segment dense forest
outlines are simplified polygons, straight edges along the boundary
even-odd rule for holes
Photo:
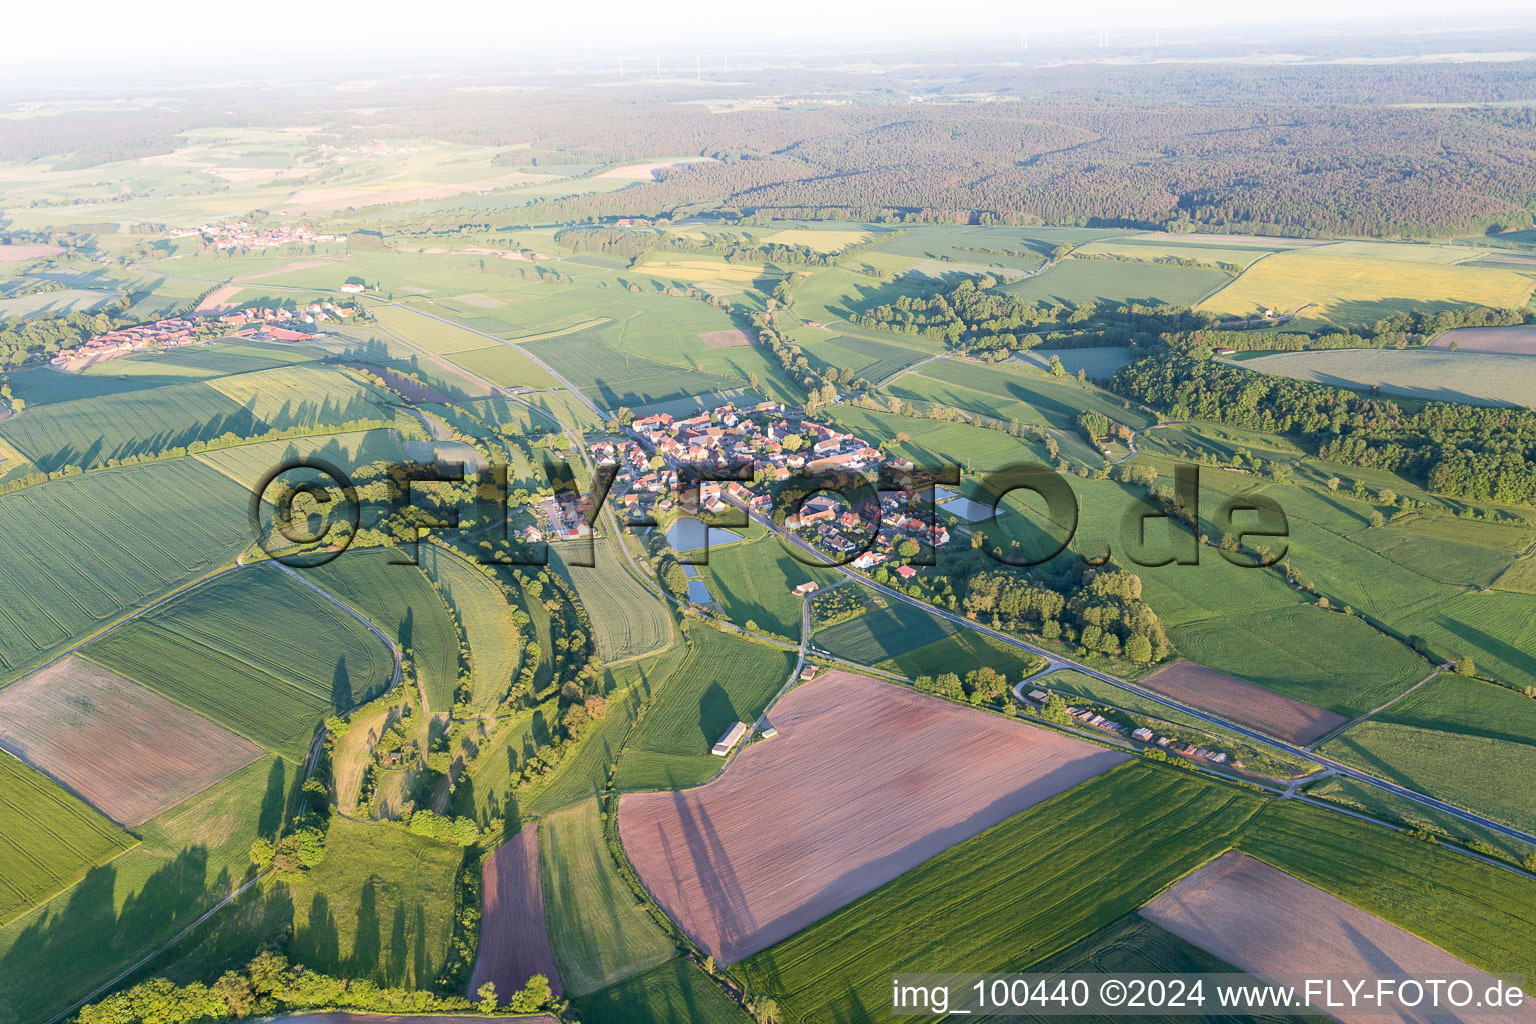
[[[1271,433],[1288,434],[1308,441],[1323,461],[1394,471],[1423,481],[1431,491],[1474,501],[1492,501],[1536,506],[1536,411],[1433,402],[1413,414],[1395,402],[1334,387],[1263,374],[1224,364],[1171,354],[1142,360],[1121,369],[1112,382],[1114,391],[1163,411],[1175,419],[1198,418]]]
[[[430,138],[510,149],[507,160],[543,166],[604,163],[689,155],[715,158],[665,171],[660,179],[616,192],[551,198],[514,211],[434,211],[433,221],[449,228],[455,212],[473,222],[542,223],[727,211],[762,216],[908,221],[1129,226],[1292,235],[1444,236],[1532,226],[1536,207],[1536,110],[1507,102],[1528,99],[1536,61],[1416,63],[1390,67],[1317,63],[1268,68],[1242,63],[1106,65],[1099,54],[1089,61],[1000,60],[995,52],[955,56],[956,64],[897,63],[873,73],[785,65],[738,72],[711,87],[711,97],[752,104],[723,117],[697,101],[697,90],[652,81],[620,92],[589,88],[613,77],[590,69],[556,90],[469,93],[444,84],[383,85],[361,93],[325,93],[318,111],[313,97],[253,93],[234,108],[189,100],[175,109],[66,110],[45,119],[19,119],[0,141],[0,160],[46,160],[60,167],[81,167],[173,150],[192,129],[290,124],[306,110],[315,118],[317,142]]]

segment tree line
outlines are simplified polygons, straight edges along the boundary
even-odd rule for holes
[[[1446,403],[1429,403],[1419,412],[1409,413],[1398,402],[1325,385],[1275,376],[1171,352],[1123,366],[1110,384],[1113,391],[1167,413],[1174,419],[1198,418],[1306,440],[1323,461],[1392,471],[1420,481],[1432,491],[1464,499],[1536,506],[1536,411]]]

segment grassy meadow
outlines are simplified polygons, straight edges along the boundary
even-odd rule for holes
[[[588,800],[546,815],[540,820],[541,870],[547,927],[567,993],[576,997],[595,992],[627,977],[669,961],[678,954],[670,939],[637,901],[618,872],[604,839],[600,808],[597,800]]]
[[[311,968],[335,976],[369,979],[383,985],[428,988],[448,957],[455,910],[455,878],[465,853],[460,847],[423,838],[396,826],[361,823],[338,817],[329,826],[326,855],[320,864],[286,885],[293,907],[293,933],[287,955]]]
[[[707,565],[698,567],[699,576],[708,583],[710,593],[728,619],[740,625],[754,624],[758,630],[795,641],[800,640],[802,599],[792,589],[809,581],[824,586],[840,577],[838,571],[804,564],[791,555],[779,541],[760,526],[754,525],[744,531],[749,541],[710,548]]]
[[[597,992],[572,1000],[572,1008],[586,1024],[667,1024],[684,1020],[698,1024],[747,1024],[752,1018],[697,966],[683,958],[677,958]]]
[[[682,663],[666,682],[655,689],[652,702],[632,734],[619,759],[617,785],[624,790],[675,788],[699,784],[714,776],[722,762],[708,754],[712,745],[738,720],[752,723],[788,680],[796,659],[794,653],[724,634],[708,627],[696,626],[688,633],[688,648]]]

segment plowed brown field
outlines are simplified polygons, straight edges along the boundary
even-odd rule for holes
[[[1144,906],[1141,915],[1180,937],[1253,974],[1358,975],[1405,974],[1417,978],[1481,975],[1485,983],[1473,986],[1480,997],[1494,979],[1426,941],[1309,884],[1253,858],[1234,851],[1226,853]],[[1384,1020],[1447,1021],[1462,1019],[1449,1014],[1396,1016],[1332,1010],[1338,1021],[1368,1024]],[[1522,1008],[1520,1012],[1467,1017],[1474,1022],[1536,1021],[1536,1008]]]
[[[530,825],[497,849],[483,866],[483,914],[478,953],[469,989],[474,991],[487,982],[495,982],[497,992],[504,996],[522,989],[533,974],[546,975],[556,995],[564,992],[546,927],[540,876],[540,850],[537,825]]]
[[[720,778],[702,787],[676,793],[632,793],[621,798],[619,826],[628,855],[651,893],[691,937],[720,960],[729,963],[766,948],[951,846],[1122,761],[1123,755],[1066,736],[1004,719],[854,673],[835,671],[790,691],[768,716],[780,735],[748,746]]]
[[[0,692],[0,746],[59,782],[120,824],[138,825],[172,807],[260,757],[262,748],[125,678],[75,654]]]
[[[1140,681],[1141,685],[1189,705],[1264,731],[1273,736],[1299,744],[1310,743],[1343,724],[1347,720],[1337,713],[1283,695],[1254,683],[1186,661],[1179,661],[1155,672]]]

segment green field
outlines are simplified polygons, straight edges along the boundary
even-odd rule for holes
[[[1531,530],[1458,519],[1432,517],[1416,514],[1393,520],[1385,527],[1360,529],[1348,535],[1349,539],[1436,583],[1479,588],[1491,586],[1536,539]]]
[[[598,801],[589,800],[544,816],[540,822],[541,866],[547,926],[566,991],[575,997],[591,993],[629,976],[671,960],[677,953],[672,943],[624,883],[605,843]]]
[[[505,344],[494,344],[487,347],[452,353],[451,361],[475,374],[504,387],[548,388],[559,386],[557,381],[517,346]]]
[[[684,958],[678,958],[609,987],[572,1001],[573,1010],[585,1024],[668,1024],[686,1020],[692,1024],[747,1024],[751,1019],[741,1007],[698,967]]]
[[[887,603],[885,608],[873,608],[868,612],[818,631],[814,635],[815,644],[833,654],[862,664],[875,665],[912,652],[961,630],[961,626],[902,601],[882,597]]]
[[[528,344],[527,349],[565,378],[601,408],[615,410],[621,406],[636,408],[706,393],[745,387],[747,382],[745,378],[676,366],[626,351],[621,346],[625,323],[619,322],[584,329],[544,341]]]
[[[1065,305],[1137,303],[1155,305],[1191,305],[1231,281],[1231,275],[1216,269],[1200,267],[1195,268],[1164,264],[1107,260],[1079,260],[1067,259],[1038,277],[1002,286],[1002,290],[1021,298],[1043,304]]]
[[[1045,661],[1030,652],[972,630],[962,629],[946,636],[877,663],[875,667],[884,668],[910,678],[926,675],[936,676],[946,672],[954,672],[962,676],[980,667],[990,667],[1003,674],[1011,685],[1045,667]]]
[[[799,339],[808,360],[815,369],[834,368],[850,372],[876,385],[887,377],[924,358],[926,353],[917,349],[857,336],[830,336],[819,330],[812,329],[801,333]]]
[[[1114,423],[1122,423],[1136,429],[1153,422],[1144,411],[1116,396],[1069,381],[1059,380],[1022,363],[982,364],[966,360],[948,359],[934,362],[904,376],[885,389],[889,394],[908,400],[929,401],[999,419],[1077,433],[1076,420],[1082,410],[1098,411]]]
[[[247,437],[273,431],[387,418],[371,392],[336,370],[281,367],[204,382],[176,384],[30,408],[0,425],[0,435],[50,473],[67,465],[90,467],[108,464],[109,460],[159,453],[227,435]]]
[[[1399,826],[1421,829],[1455,841],[1465,846],[1485,843],[1489,855],[1502,857],[1512,863],[1519,863],[1536,848],[1499,832],[1472,824],[1451,814],[1430,808],[1371,785],[1336,775],[1307,786],[1305,791],[1308,796],[1347,808]]]
[[[448,711],[453,702],[459,661],[459,641],[448,607],[418,567],[390,563],[389,559],[402,553],[353,549],[324,566],[303,570],[306,579],[331,592],[352,608],[365,616],[396,641],[412,662],[432,712]]]
[[[1218,435],[1217,448],[1244,448],[1293,465],[1297,483],[1281,485],[1250,476],[1206,470],[1201,473],[1203,530],[1218,534],[1208,515],[1229,494],[1258,491],[1274,498],[1287,513],[1289,566],[1336,609],[1352,608],[1401,639],[1382,635],[1365,622],[1296,605],[1299,599],[1316,600],[1288,589],[1278,574],[1238,569],[1206,554],[1197,570],[1183,565],[1141,570],[1146,598],[1164,619],[1177,646],[1192,659],[1262,682],[1274,678],[1276,688],[1305,700],[1357,714],[1376,706],[1429,672],[1429,663],[1409,655],[1404,641],[1418,636],[1435,662],[1471,655],[1482,673],[1517,686],[1536,685],[1536,623],[1528,613],[1529,597],[1510,589],[1480,590],[1528,541],[1530,529],[1447,517],[1451,504],[1392,474],[1307,460],[1281,438],[1199,425]],[[1376,529],[1365,521],[1373,506],[1347,495],[1357,480],[1373,494],[1387,488],[1430,507]],[[1119,498],[1095,480],[1073,480],[1086,522],[1102,504],[1112,524],[1133,492],[1127,488]],[[1195,436],[1176,426],[1147,436],[1187,451]],[[1145,459],[1163,476],[1171,476],[1172,464],[1163,458]],[[1343,481],[1337,495],[1322,486],[1331,475]],[[1274,452],[1253,446],[1267,438]]]
[[[137,840],[91,808],[9,754],[0,755],[0,926],[56,893],[80,880],[91,869],[137,844]]]
[[[566,547],[560,544],[551,548],[551,562],[571,581],[590,619],[599,656],[606,662],[621,661],[657,652],[672,640],[672,627],[668,608],[630,574],[615,545],[623,542],[604,537],[593,542],[593,566],[569,566],[562,555]]]
[[[1033,349],[1016,354],[1019,360],[1038,370],[1049,372],[1051,368],[1050,357],[1055,356],[1067,374],[1074,376],[1081,370],[1091,379],[1110,378],[1121,367],[1135,359],[1137,350],[1126,347],[1097,347],[1073,349]]]
[[[1517,691],[1444,673],[1378,715],[1359,724],[1325,745],[1324,754],[1529,832],[1536,831],[1536,795],[1519,782],[1536,772],[1536,702]]]
[[[523,638],[513,615],[513,609],[501,587],[467,559],[435,544],[423,544],[420,549],[422,570],[441,588],[444,597],[457,617],[473,656],[473,687],[469,705],[472,712],[485,712],[496,707],[506,696],[521,663]]]
[[[302,348],[243,344],[237,340],[203,347],[197,346],[131,355],[95,364],[84,369],[82,376],[114,378],[124,382],[141,377],[163,384],[192,380],[201,380],[313,361],[316,357]]]
[[[86,657],[132,679],[262,745],[293,760],[303,758],[318,722],[335,710],[346,709],[389,686],[393,657],[369,630],[309,588],[273,566],[261,565],[220,578],[115,630],[85,647]]]
[[[1531,878],[1363,822],[1294,801],[1268,802],[1243,831],[1239,845],[1242,850],[1417,935],[1483,971],[1531,975],[1536,971],[1536,884]]]
[[[23,399],[28,407],[37,407],[157,387],[172,382],[137,376],[122,378],[70,373],[48,366],[40,366],[7,373],[14,396]]]
[[[250,541],[247,492],[217,472],[188,458],[149,465],[96,472],[34,486],[0,498],[0,589],[7,597],[0,605],[0,679],[7,679],[139,606],[230,562]]]
[[[688,632],[692,644],[677,671],[655,691],[653,702],[634,731],[620,759],[617,783],[622,789],[659,789],[704,782],[718,771],[721,761],[708,753],[712,745],[738,720],[752,723],[787,680],[797,659],[792,652],[733,637],[697,624]]]
[[[932,859],[787,940],[744,961],[738,968],[754,989],[774,994],[792,1022],[884,1020],[892,972],[998,972],[1026,969],[1130,913],[1175,880],[1227,849],[1261,802],[1256,796],[1192,776],[1130,763],[1019,814]]]
[[[213,905],[249,876],[249,845],[259,835],[271,836],[279,822],[289,787],[295,783],[294,768],[278,759],[260,760],[140,828],[142,842],[104,866],[92,868],[83,880],[0,929],[0,1002],[16,1021],[42,1021],[60,1013],[179,933],[192,919]],[[281,893],[260,900],[284,920],[291,911]],[[244,960],[251,955],[249,935],[242,951]]]
[[[371,429],[330,435],[257,442],[203,452],[190,457],[213,468],[247,489],[254,489],[272,470],[312,457],[328,463],[350,474],[357,467],[374,462],[398,463],[404,461],[404,454],[391,429]]]
[[[1181,653],[1194,662],[1251,680],[1286,695],[1347,715],[1359,714],[1391,698],[1428,673],[1429,667],[1402,645],[1382,636],[1358,618],[1302,604],[1172,625],[1168,634]]]
[[[1241,361],[1245,369],[1361,391],[1376,387],[1382,392],[1427,401],[1452,402],[1482,405],[1507,405],[1530,406],[1536,403],[1536,361],[1527,356],[1453,351],[1438,348],[1413,351],[1371,349],[1277,353]]]
[[[383,985],[428,988],[448,957],[455,910],[455,877],[464,857],[462,848],[425,839],[392,824],[366,824],[339,817],[330,822],[324,861],[287,886],[293,905],[293,935],[286,950],[291,959],[312,969],[336,976],[370,979]]]
[[[823,585],[836,581],[841,575],[835,570],[806,565],[791,555],[777,538],[759,524],[745,530],[748,542],[710,548],[707,566],[698,567],[699,576],[708,583],[709,591],[727,618],[739,625],[754,623],[761,631],[796,641],[800,640],[802,598],[792,593],[793,588],[807,582]]]

